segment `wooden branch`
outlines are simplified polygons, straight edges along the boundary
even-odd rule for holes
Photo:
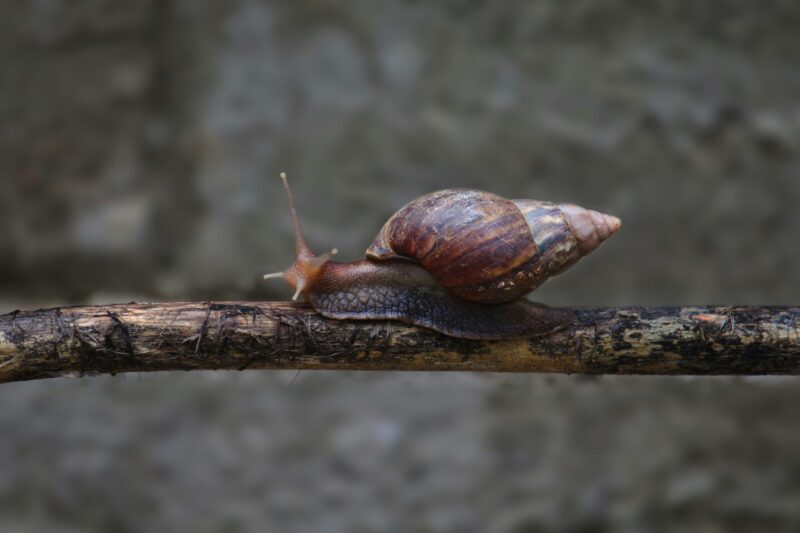
[[[573,328],[545,338],[488,342],[457,340],[427,330],[390,321],[341,321],[325,319],[305,305],[277,302],[209,302],[205,303],[162,303],[69,307],[32,311],[18,311],[0,316],[0,383],[72,375],[89,375],[171,370],[271,368],[275,369],[440,370],[576,373],[598,374],[800,374],[800,307],[676,307],[576,308]]]

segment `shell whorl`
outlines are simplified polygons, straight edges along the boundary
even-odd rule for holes
[[[375,261],[408,260],[418,263],[431,273],[442,285],[461,298],[486,303],[509,302],[520,298],[537,287],[548,278],[565,270],[620,228],[619,219],[569,204],[560,205],[532,200],[508,200],[493,194],[474,190],[450,189],[425,195],[407,204],[388,220],[366,252],[367,258]]]
[[[558,204],[534,200],[521,199],[513,201],[524,215],[536,244],[540,260],[545,266],[548,278],[566,270],[581,258],[594,250],[622,226],[619,218],[571,204]]]
[[[585,256],[596,248],[604,241],[619,230],[621,226],[621,222],[619,218],[592,210],[588,210],[573,204],[560,204],[560,208],[567,223],[571,228],[576,238],[581,256]]]

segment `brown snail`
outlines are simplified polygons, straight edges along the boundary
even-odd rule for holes
[[[573,319],[571,311],[536,304],[521,298],[548,278],[564,271],[618,230],[621,224],[618,218],[568,204],[557,204],[532,200],[508,200],[487,192],[462,189],[449,189],[425,195],[407,204],[387,221],[366,253],[367,259],[348,263],[331,261],[332,252],[316,257],[306,244],[285,174],[281,173],[292,216],[297,256],[295,263],[284,272],[265,275],[265,279],[281,277],[295,290],[293,301],[301,296],[323,316],[338,319],[394,319],[429,328],[454,337],[473,339],[496,339],[546,335],[569,326]]]

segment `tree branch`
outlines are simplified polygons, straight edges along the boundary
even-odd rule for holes
[[[203,303],[162,303],[69,307],[32,311],[18,311],[0,316],[0,383],[72,375],[89,375],[171,370],[269,368],[439,371],[443,370],[623,374],[800,374],[800,307],[674,307],[576,308],[573,328],[545,338],[488,342],[459,340],[401,323],[385,321],[342,321],[325,319],[305,305],[279,302],[211,302]]]

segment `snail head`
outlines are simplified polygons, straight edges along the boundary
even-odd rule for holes
[[[291,214],[295,239],[296,255],[295,262],[285,271],[263,275],[263,279],[270,279],[283,278],[295,290],[292,300],[296,302],[300,295],[308,291],[319,278],[323,265],[327,262],[339,251],[335,248],[327,253],[317,256],[310,250],[305,240],[299,218],[297,214],[292,195],[285,172],[281,172],[280,176],[286,193]]]

